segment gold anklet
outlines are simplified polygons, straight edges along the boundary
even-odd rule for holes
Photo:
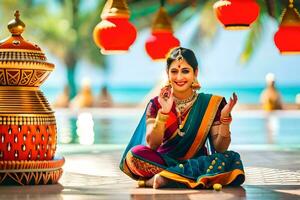
[[[146,183],[145,180],[138,180],[138,186],[139,188],[143,188],[146,187]]]

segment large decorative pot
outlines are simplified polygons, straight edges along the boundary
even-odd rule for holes
[[[25,40],[21,35],[25,28],[25,24],[19,19],[19,13],[17,10],[15,14],[15,19],[8,23],[8,28],[12,35],[8,38],[0,41],[0,185],[52,184],[57,183],[62,174],[61,168],[64,163],[64,158],[55,158],[55,154],[57,139],[57,133],[55,117],[46,98],[40,90],[39,87],[46,79],[54,68],[53,63],[48,63],[45,54],[41,51],[40,47]]]

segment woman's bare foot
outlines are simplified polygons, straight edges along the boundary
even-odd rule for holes
[[[157,173],[154,177],[153,184],[153,188],[156,189],[160,188],[166,185],[168,181],[167,180],[167,179],[163,177],[158,174]]]
[[[141,187],[153,187],[155,189],[162,187],[167,184],[167,179],[163,177],[158,174],[155,175],[151,178],[147,180],[143,180],[144,182]]]
[[[153,187],[154,177],[153,175],[153,177],[147,180],[145,180],[145,187]]]

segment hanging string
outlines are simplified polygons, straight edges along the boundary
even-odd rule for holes
[[[165,0],[160,0],[160,5],[162,8],[165,4]]]

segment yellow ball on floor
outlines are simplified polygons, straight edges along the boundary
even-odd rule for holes
[[[218,184],[214,184],[213,187],[213,189],[216,191],[221,191],[222,189],[222,185],[217,183]]]

